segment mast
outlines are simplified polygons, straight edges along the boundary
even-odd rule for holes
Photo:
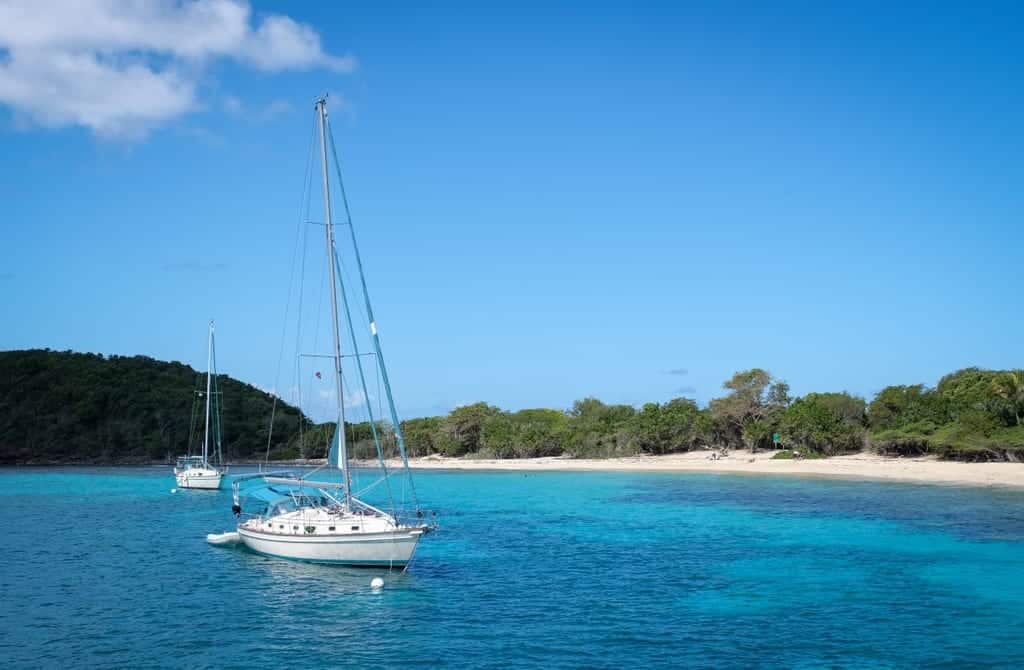
[[[336,264],[334,235],[331,208],[327,158],[326,129],[327,118],[326,96],[317,101],[316,106],[319,122],[322,165],[322,177],[325,213],[325,223],[329,274],[331,289],[332,325],[336,379],[336,391],[338,406],[338,420],[336,431],[339,446],[338,465],[342,472],[344,503],[347,508],[350,500],[350,480],[344,424],[344,410],[342,390],[342,370],[337,298],[337,279],[335,273],[335,262]]]
[[[419,502],[409,467],[404,437],[394,400],[382,351],[379,335],[374,316],[358,246],[346,193],[332,133],[330,133],[331,148],[346,218],[351,238],[351,242],[359,275],[373,343],[387,399],[393,428],[397,444],[403,463],[413,502],[418,513],[420,512]],[[362,377],[361,362],[358,369]],[[346,314],[348,311],[348,306],[346,301]],[[374,430],[375,443],[377,438]],[[371,428],[373,423],[371,418]]]
[[[209,324],[208,357],[206,395],[205,422],[203,454],[203,459],[204,467],[208,462],[208,451],[210,420],[211,377],[212,357],[212,349],[214,326],[212,319]]]
[[[224,463],[222,451],[222,443],[221,398],[217,378],[217,369],[216,356],[215,337],[211,329],[210,338],[210,345],[212,364],[212,391],[211,395],[212,411],[212,418],[214,434],[216,461],[218,467],[223,467]]]

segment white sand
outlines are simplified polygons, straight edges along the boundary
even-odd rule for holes
[[[972,486],[1024,487],[1024,463],[968,463],[941,461],[931,457],[911,458],[895,458],[864,454],[809,460],[772,460],[772,451],[752,455],[746,452],[733,451],[724,459],[710,460],[710,450],[662,456],[642,456],[608,459],[574,459],[562,457],[527,459],[494,459],[448,458],[437,455],[410,460],[410,466],[418,469],[546,471],[639,471],[785,475],[889,480]]]

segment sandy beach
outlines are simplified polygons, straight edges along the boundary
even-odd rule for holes
[[[1024,463],[967,463],[938,460],[932,457],[910,458],[891,458],[868,454],[861,454],[811,460],[772,460],[772,451],[753,454],[733,451],[727,458],[712,460],[710,450],[660,456],[639,456],[609,459],[576,459],[561,457],[526,459],[494,459],[448,458],[439,455],[410,459],[410,468],[421,469],[543,471],[621,471],[688,472],[825,477],[885,480],[971,486],[1024,487]]]

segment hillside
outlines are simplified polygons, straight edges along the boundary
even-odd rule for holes
[[[0,464],[31,463],[138,463],[163,460],[184,453],[188,441],[194,391],[200,373],[183,363],[159,361],[145,356],[124,357],[45,350],[0,351]],[[262,459],[266,451],[268,426],[274,396],[225,375],[217,376],[223,402],[223,446],[227,460]],[[282,451],[297,432],[300,412],[279,400],[276,413],[273,451]]]

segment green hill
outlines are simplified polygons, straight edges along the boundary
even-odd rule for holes
[[[160,461],[186,452],[196,383],[204,383],[205,375],[179,362],[165,362],[142,356],[125,357],[42,350],[0,351],[0,464],[33,463],[136,463]],[[266,450],[273,395],[225,375],[218,375],[218,385],[222,394],[223,446],[227,460],[262,459]],[[287,452],[288,441],[295,438],[301,415],[297,409],[278,400],[272,452]]]

